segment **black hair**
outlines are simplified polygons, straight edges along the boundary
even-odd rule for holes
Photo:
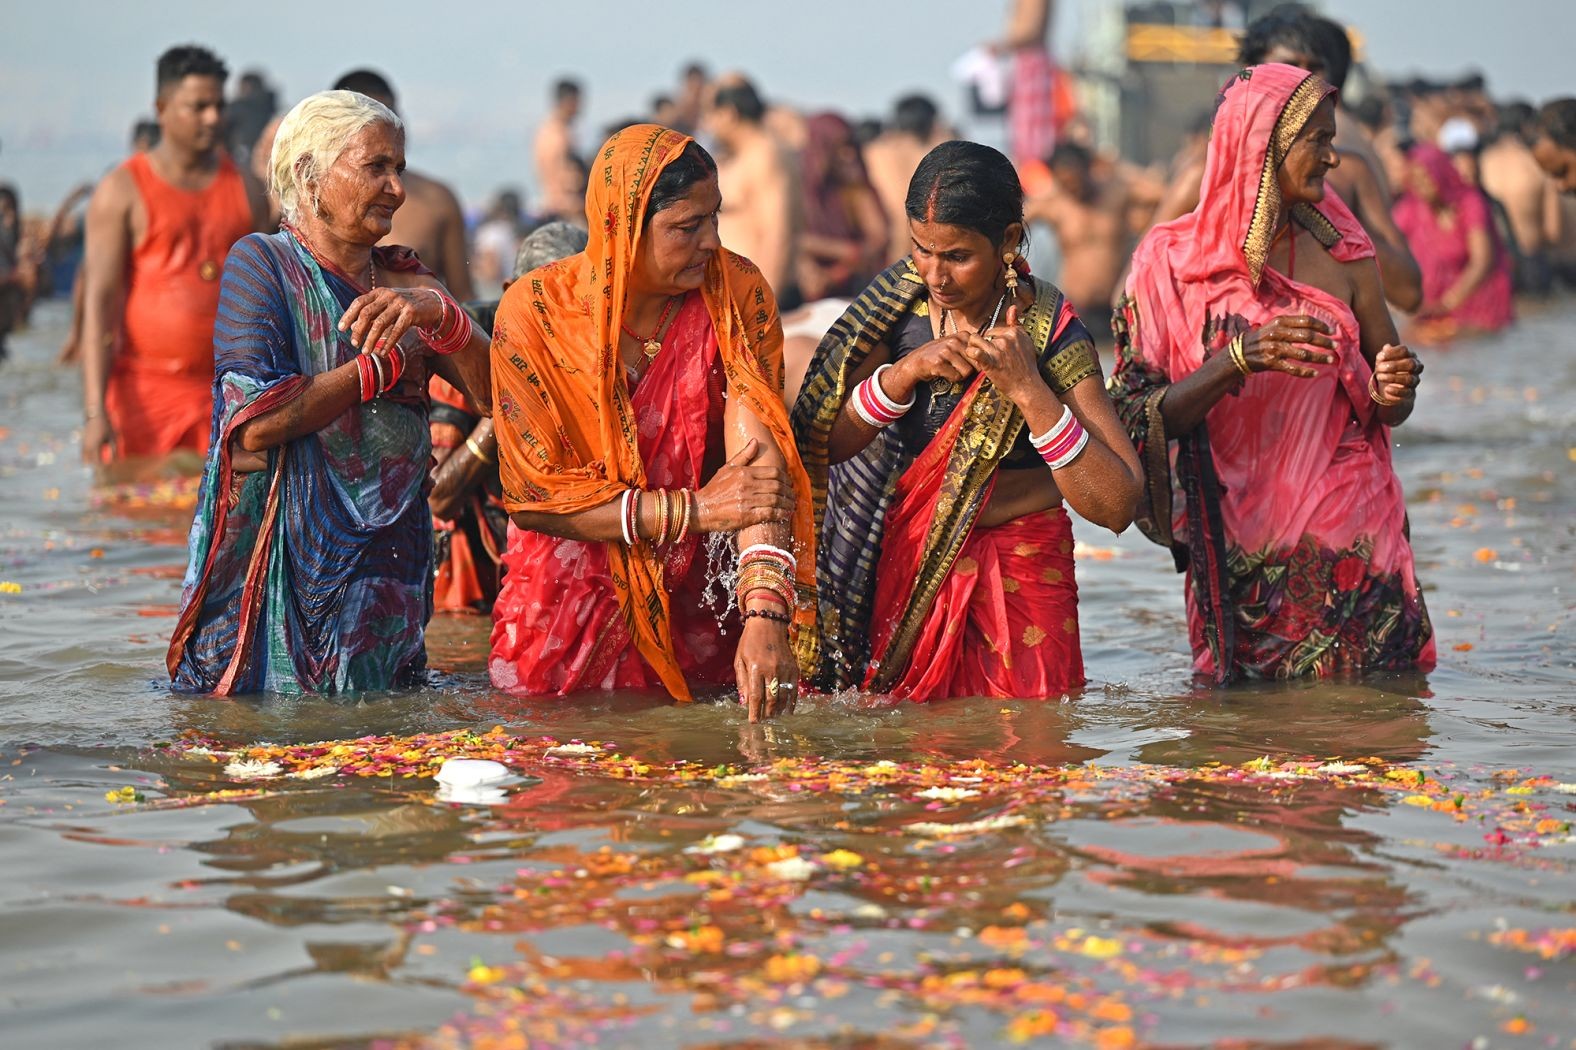
[[[1352,114],[1359,123],[1371,131],[1377,132],[1384,127],[1386,116],[1386,101],[1374,95],[1368,95],[1350,107]]]
[[[1002,245],[1008,226],[1024,223],[1022,186],[1011,162],[999,151],[978,143],[956,140],[939,144],[922,159],[911,180],[904,208],[910,220],[958,226],[980,234],[996,245]]]
[[[716,107],[732,109],[740,118],[749,123],[758,124],[764,118],[766,107],[755,87],[748,80],[741,80],[720,88],[716,91],[714,103]]]
[[[1451,86],[1458,90],[1470,92],[1482,92],[1486,90],[1487,83],[1486,79],[1482,73],[1474,71],[1465,75]]]
[[[651,112],[655,113],[664,107],[673,105],[674,101],[669,95],[659,93],[652,97],[649,108]]]
[[[147,139],[150,147],[157,145],[161,137],[162,129],[156,121],[144,119],[139,119],[134,123],[131,138],[131,143],[134,149],[138,141],[142,139]]]
[[[9,183],[0,183],[0,198],[8,200],[11,204],[14,211],[20,216],[20,211],[19,194],[15,186]]]
[[[1261,64],[1269,53],[1278,46],[1309,55],[1319,54],[1313,34],[1308,10],[1302,4],[1281,4],[1250,24],[1239,42],[1238,62],[1245,66]]]
[[[573,78],[561,78],[553,83],[553,98],[556,103],[560,103],[570,99],[579,99],[582,94],[581,84]]]
[[[188,76],[204,76],[217,78],[222,84],[228,76],[228,68],[217,56],[207,49],[196,45],[183,45],[170,48],[159,57],[156,68],[156,91],[161,94],[167,89],[176,86]]]
[[[345,90],[355,92],[385,103],[390,109],[394,109],[395,92],[387,78],[374,70],[363,68],[350,71],[339,78],[334,85],[334,90]]]
[[[885,129],[879,117],[865,117],[852,122],[852,135],[854,143],[862,149],[881,135]]]
[[[1576,98],[1566,97],[1549,101],[1542,106],[1538,114],[1538,130],[1561,148],[1576,149]]]
[[[938,107],[928,96],[921,94],[911,94],[898,99],[894,107],[892,125],[894,129],[911,135],[922,140],[928,140],[933,134],[938,115]]]
[[[645,211],[643,222],[648,225],[656,214],[672,206],[687,196],[696,185],[716,175],[718,166],[710,153],[697,142],[692,140],[679,155],[660,172],[652,188]]]
[[[1316,55],[1323,66],[1323,79],[1338,91],[1343,91],[1352,66],[1352,46],[1347,30],[1339,23],[1329,19],[1315,16],[1308,16],[1310,38]]]
[[[1053,169],[1064,164],[1070,164],[1078,167],[1087,172],[1092,168],[1093,153],[1086,147],[1076,142],[1065,141],[1057,144],[1047,159],[1047,166]]]
[[[681,72],[681,79],[687,79],[693,76],[698,76],[704,79],[709,79],[708,72],[704,64],[698,61],[691,61],[684,66]]]
[[[1536,109],[1525,100],[1515,99],[1496,108],[1497,135],[1513,135],[1530,145],[1530,141],[1536,137],[1538,116]]]

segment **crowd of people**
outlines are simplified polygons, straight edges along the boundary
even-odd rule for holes
[[[14,191],[0,185],[0,344],[44,287],[49,254],[78,236],[86,243],[65,357],[83,371],[83,457],[96,464],[187,449],[207,456],[169,671],[177,689],[217,693],[385,689],[415,680],[425,669],[424,627],[434,612],[492,615],[490,675],[497,688],[525,696],[647,686],[684,700],[703,689],[733,686],[753,719],[792,709],[800,687],[863,688],[903,698],[1059,695],[1084,683],[1069,507],[1115,533],[1133,523],[1176,556],[1196,671],[1215,680],[1430,668],[1435,644],[1416,576],[1389,433],[1410,416],[1425,366],[1413,349],[1513,323],[1517,295],[1542,295],[1576,275],[1568,211],[1576,185],[1576,99],[1493,105],[1481,80],[1376,84],[1347,104],[1353,54],[1346,28],[1292,4],[1243,25],[1241,64],[1167,168],[1140,167],[1097,147],[1049,50],[1050,0],[1015,0],[1007,33],[967,63],[974,91],[1006,107],[1007,152],[955,138],[931,98],[903,96],[886,122],[795,111],[742,76],[686,66],[677,86],[586,153],[579,129],[585,86],[559,79],[532,151],[540,195],[529,217],[518,193],[502,193],[475,225],[441,180],[406,169],[407,130],[386,77],[358,68],[283,112],[263,77],[247,73],[226,107],[226,65],[203,47],[174,47],[157,62],[154,127],[140,127],[131,158],[27,232]],[[1053,276],[1026,264],[1032,229],[1051,236],[1061,263]]]

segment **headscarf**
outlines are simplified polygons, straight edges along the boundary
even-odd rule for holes
[[[825,112],[810,116],[806,122],[806,142],[801,154],[801,180],[803,188],[806,230],[819,235],[846,240],[857,240],[860,232],[849,215],[844,196],[845,185],[840,152],[854,143],[853,128],[845,119],[835,113]],[[855,163],[858,181],[874,193],[863,160],[856,151]]]
[[[645,488],[646,481],[617,343],[650,193],[661,171],[693,140],[661,125],[641,124],[614,133],[595,157],[585,200],[590,239],[585,251],[526,274],[505,293],[496,318],[492,356],[503,500],[508,511],[570,514],[606,505],[630,487]],[[803,666],[815,641],[815,553],[810,486],[795,448],[781,394],[783,379],[781,323],[771,289],[752,262],[721,248],[708,263],[701,292],[715,330],[730,395],[741,400],[771,432],[783,456],[797,496],[792,525],[798,568],[797,643]],[[607,544],[612,578],[635,645],[677,699],[691,696],[674,655],[661,560],[615,542]]]
[[[1428,206],[1440,208],[1451,208],[1459,206],[1464,200],[1473,195],[1473,188],[1462,176],[1449,155],[1434,144],[1420,142],[1413,145],[1407,152],[1407,159],[1426,173],[1435,185],[1437,200]],[[1405,196],[1416,197],[1409,189]]]
[[[1279,312],[1274,303],[1278,274],[1268,283],[1265,269],[1281,204],[1278,171],[1291,146],[1319,104],[1336,90],[1318,77],[1286,64],[1265,64],[1241,70],[1226,83],[1219,98],[1208,149],[1199,205],[1193,212],[1150,230],[1135,252],[1127,291],[1135,302],[1140,328],[1132,332],[1134,345],[1161,356],[1156,361],[1173,383],[1183,378],[1235,333],[1221,328],[1229,317],[1235,331],[1264,324]],[[1344,262],[1374,256],[1371,240],[1347,207],[1331,189],[1317,206],[1300,202],[1291,209],[1291,218],[1314,234],[1336,259]]]

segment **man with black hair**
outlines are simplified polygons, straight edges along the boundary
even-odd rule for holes
[[[798,305],[799,297],[792,275],[794,244],[795,189],[793,174],[781,143],[763,126],[767,108],[752,82],[735,74],[717,82],[704,119],[706,129],[719,145],[718,178],[723,201],[717,231],[723,246],[755,262],[777,295],[780,308],[786,310]]]
[[[911,246],[905,203],[909,182],[922,157],[947,137],[946,129],[940,126],[938,108],[927,95],[911,94],[896,100],[890,127],[865,146],[864,157],[869,176],[887,217],[891,237],[888,262],[895,261],[910,252]]]
[[[182,448],[203,452],[209,441],[214,370],[212,335],[224,262],[233,242],[267,224],[268,208],[261,188],[229,158],[222,146],[226,66],[211,52],[195,45],[168,49],[157,62],[155,108],[160,131],[159,142],[145,153],[136,153],[102,180],[89,203],[86,223],[82,340],[84,419],[82,438],[84,460],[94,463],[131,456],[160,456]]]
[[[575,137],[574,125],[582,109],[583,91],[578,81],[561,77],[552,87],[553,108],[539,129],[534,142],[534,158],[541,194],[543,217],[584,224],[585,220],[585,166],[580,157]]]
[[[1341,103],[1338,95],[1335,146],[1342,163],[1327,173],[1327,179],[1373,239],[1387,300],[1407,312],[1417,309],[1422,300],[1421,272],[1391,214],[1392,198],[1381,161],[1357,119]],[[1351,43],[1344,26],[1312,13],[1300,4],[1283,4],[1251,24],[1241,40],[1238,59],[1245,65],[1280,63],[1295,66],[1320,76],[1341,92],[1352,65]]]
[[[1537,121],[1538,136],[1533,146],[1533,154],[1539,165],[1563,193],[1576,195],[1576,98],[1553,99],[1539,109]]]
[[[1516,291],[1543,296],[1550,291],[1552,280],[1551,255],[1563,237],[1564,214],[1558,188],[1544,172],[1522,135],[1527,116],[1534,113],[1525,102],[1519,107],[1507,106],[1497,108],[1495,129],[1477,156],[1480,185],[1490,198],[1501,203],[1517,248],[1515,281]]]
[[[457,301],[464,302],[475,296],[470,270],[466,225],[457,195],[442,182],[407,167],[401,177],[405,192],[405,201],[394,214],[390,231],[382,243],[386,245],[402,245],[414,249],[422,262],[435,273]],[[398,114],[395,93],[388,79],[374,70],[362,68],[346,73],[335,82],[334,89],[357,92],[381,103]],[[407,126],[405,134],[408,150],[409,130]]]
[[[1050,192],[1025,201],[1025,219],[1044,222],[1054,232],[1061,254],[1061,267],[1055,281],[1099,343],[1107,342],[1102,333],[1109,333],[1112,305],[1127,258],[1125,218],[1128,194],[1122,179],[1097,180],[1093,173],[1095,157],[1089,149],[1076,143],[1064,142],[1056,146],[1047,161],[1053,187]]]

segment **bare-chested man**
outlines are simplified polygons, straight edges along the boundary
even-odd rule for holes
[[[718,84],[713,94],[703,123],[721,148],[718,174],[723,203],[719,219],[719,238],[725,247],[750,259],[759,267],[785,309],[791,309],[800,299],[791,277],[794,241],[795,191],[793,173],[782,146],[762,124],[767,109],[751,82],[736,76]]]
[[[686,134],[694,134],[700,127],[706,102],[709,83],[709,77],[705,66],[698,62],[690,62],[681,71],[679,89],[673,100],[674,110],[673,122],[670,126]]]
[[[1535,134],[1535,111],[1523,102],[1498,108],[1494,136],[1477,157],[1482,189],[1503,205],[1520,252],[1516,284],[1518,291],[1539,295],[1548,294],[1552,279],[1550,256],[1563,237],[1563,213],[1558,188],[1539,165],[1527,139]]]
[[[442,182],[407,168],[402,177],[406,199],[395,213],[390,231],[382,244],[407,246],[415,250],[422,262],[435,273],[458,301],[464,302],[474,297],[473,283],[469,271],[467,235],[463,213],[456,195]],[[334,84],[334,89],[354,91],[372,98],[398,113],[393,87],[385,77],[372,70],[358,69],[344,75]],[[406,133],[408,147],[409,129],[407,124]]]
[[[585,170],[578,151],[574,126],[582,107],[583,92],[579,83],[572,79],[560,79],[552,87],[553,108],[537,132],[534,145],[534,160],[541,189],[541,209],[544,217],[584,224],[586,179]]]
[[[890,128],[865,145],[864,157],[869,177],[886,214],[891,235],[887,261],[892,262],[908,254],[911,247],[905,203],[910,181],[921,159],[933,148],[946,138],[946,130],[939,125],[937,107],[931,99],[920,93],[897,99]]]
[[[150,151],[134,155],[100,182],[89,203],[86,223],[82,341],[84,423],[82,437],[84,459],[94,463],[131,456],[161,456],[179,449],[206,450],[211,421],[214,366],[212,336],[224,260],[236,240],[266,225],[267,208],[262,190],[221,148],[227,68],[215,55],[199,46],[170,48],[157,62],[155,106],[161,139]]]
[[[1546,103],[1539,111],[1537,121],[1538,136],[1533,147],[1533,153],[1539,165],[1564,194],[1576,195],[1576,98],[1559,98]]]
[[[1062,255],[1061,268],[1056,283],[1098,339],[1100,332],[1108,331],[1113,297],[1126,261],[1126,191],[1123,179],[1096,180],[1093,176],[1094,157],[1087,147],[1067,141],[1056,146],[1048,161],[1053,189],[1025,203],[1025,219],[1045,222],[1055,234]]]

